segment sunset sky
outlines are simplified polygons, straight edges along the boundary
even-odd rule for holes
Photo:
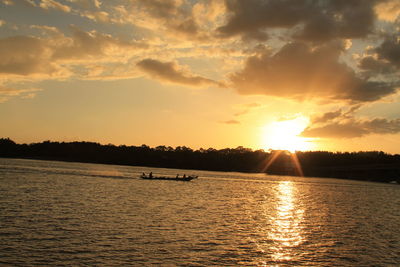
[[[45,140],[60,141],[92,141],[106,144],[187,146],[193,148],[221,148],[242,146],[257,149],[353,151],[380,150],[390,153],[400,153],[400,1],[340,0],[226,0],[0,0],[0,137],[8,137],[19,143],[41,142]]]

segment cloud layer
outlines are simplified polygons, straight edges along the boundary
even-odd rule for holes
[[[284,45],[277,53],[272,53],[268,51],[248,58],[243,69],[230,77],[237,91],[242,94],[260,94],[297,99],[327,98],[335,100],[347,100],[355,102],[374,101],[393,93],[397,90],[395,86],[389,83],[368,80],[357,76],[354,70],[339,60],[343,49],[338,43],[333,43],[323,46],[315,47],[299,42],[295,42]]]

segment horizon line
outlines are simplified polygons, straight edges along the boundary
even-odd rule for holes
[[[347,151],[339,151],[317,150],[297,150],[293,153],[288,150],[280,149],[265,149],[261,148],[257,149],[249,148],[242,146],[237,146],[236,148],[228,147],[218,149],[211,147],[205,148],[201,147],[197,149],[192,148],[184,145],[175,146],[175,147],[168,145],[159,145],[152,147],[148,145],[144,144],[138,145],[131,145],[123,144],[117,145],[110,143],[105,144],[100,142],[92,141],[53,141],[49,139],[39,142],[23,143],[19,143],[15,142],[12,138],[8,137],[1,137],[0,140],[9,140],[18,145],[27,145],[38,144],[47,142],[56,143],[92,143],[104,146],[111,145],[117,147],[123,146],[130,147],[140,147],[145,146],[151,149],[155,149],[159,147],[173,148],[175,150],[180,147],[188,148],[193,151],[207,150],[212,149],[217,150],[232,149],[236,149],[243,148],[241,149],[252,151],[250,152],[262,151],[265,153],[270,153],[278,151],[286,152],[290,154],[294,154],[299,152],[302,153],[323,152],[340,154],[351,153],[363,153],[374,152],[383,153],[387,155],[391,155],[393,156],[400,155],[400,153],[390,153],[380,150],[369,150]]]

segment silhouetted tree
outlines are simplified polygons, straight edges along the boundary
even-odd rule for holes
[[[236,148],[226,148],[218,150],[213,148],[195,150],[181,145],[175,148],[163,146],[152,148],[146,145],[136,146],[116,146],[111,144],[105,145],[92,142],[57,142],[45,141],[40,143],[24,144],[17,144],[9,138],[0,138],[0,157],[11,157],[41,159],[129,165],[189,169],[226,171],[259,172],[265,172],[269,174],[290,175],[297,175],[301,172],[295,170],[294,156],[296,156],[305,176],[328,177],[346,178],[386,182],[393,181],[400,181],[400,155],[390,155],[381,151],[333,153],[324,151],[304,152],[298,152],[294,155],[286,151],[275,151],[253,150],[240,146]]]

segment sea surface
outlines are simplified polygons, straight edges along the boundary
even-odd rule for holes
[[[264,174],[250,174],[104,165],[0,158],[0,265],[13,266],[147,266],[392,266],[400,266],[400,186],[396,185],[333,179],[268,176]],[[156,175],[194,174],[200,177],[190,182],[150,180],[139,180],[140,173],[151,171]]]

